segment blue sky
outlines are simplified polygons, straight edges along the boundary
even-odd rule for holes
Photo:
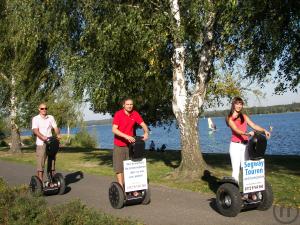
[[[296,102],[300,103],[300,93],[298,93],[288,92],[282,95],[274,95],[272,90],[273,90],[272,86],[270,86],[265,88],[262,92],[266,93],[266,98],[262,99],[258,99],[254,96],[250,94],[249,94],[248,98],[248,102],[247,106],[251,107],[254,106],[266,106],[284,104],[290,104]],[[96,120],[110,118],[110,116],[109,115],[97,114],[94,113],[88,109],[87,105],[85,108],[84,106],[84,120]],[[231,107],[229,105],[223,107],[227,108]]]

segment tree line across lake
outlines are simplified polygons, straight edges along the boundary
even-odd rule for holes
[[[279,105],[260,107],[252,107],[244,108],[245,112],[252,115],[255,114],[269,114],[276,113],[295,112],[299,112],[300,110],[300,103],[293,103],[291,104],[283,105]],[[225,110],[221,110],[209,111],[205,112],[202,116],[209,117],[215,117],[224,116],[228,115],[229,109]]]
[[[251,107],[245,108],[246,113],[251,115],[256,114],[269,114],[276,113],[295,112],[299,112],[300,110],[300,103],[291,103],[293,104],[281,105],[277,105],[261,107]],[[218,117],[225,116],[228,114],[229,110],[230,109],[226,110],[221,110],[207,111],[200,116],[204,117],[202,116],[209,117]],[[89,126],[96,125],[107,125],[112,123],[112,119],[105,119],[103,120],[93,120],[85,121],[85,125]]]

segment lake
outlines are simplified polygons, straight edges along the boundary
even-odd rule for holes
[[[300,139],[298,136],[300,133],[300,112],[294,113],[268,114],[251,115],[252,121],[261,126],[268,129],[271,125],[273,128],[271,140],[269,138],[266,154],[283,155],[300,155]],[[228,153],[231,134],[230,130],[226,125],[224,117],[213,117],[213,121],[218,129],[214,132],[209,131],[208,126],[207,119],[201,118],[199,122],[200,142],[203,153]],[[180,150],[180,143],[179,130],[177,129],[175,124],[167,128],[159,127],[150,127],[151,131],[149,139],[146,143],[146,148],[148,148],[151,140],[155,143],[156,147],[160,147],[162,144],[166,144],[167,149]],[[111,125],[97,125],[87,127],[88,132],[96,137],[98,141],[99,147],[106,149],[113,149],[113,135],[111,131]],[[78,128],[70,130],[72,134],[78,132]],[[138,129],[136,134],[140,135],[143,133],[141,129]],[[65,133],[65,129],[62,129],[62,133]]]

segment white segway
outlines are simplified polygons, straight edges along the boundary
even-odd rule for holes
[[[60,173],[56,173],[53,177],[52,172],[52,160],[54,160],[59,149],[59,140],[54,137],[50,137],[46,142],[46,152],[48,160],[47,163],[47,178],[48,179],[43,182],[39,179],[39,177],[35,175],[31,177],[30,183],[29,186],[31,193],[38,195],[50,195],[57,194],[61,195],[65,193],[65,188],[66,188],[64,176]]]
[[[267,145],[267,140],[263,133],[255,132],[255,134],[250,140],[247,146],[250,160],[245,161],[243,167],[243,190],[244,191],[240,192],[240,188],[238,184],[233,177],[224,177],[220,182],[220,186],[217,191],[216,196],[216,205],[219,212],[223,215],[229,217],[234,217],[243,209],[247,209],[254,208],[260,210],[265,210],[269,209],[272,205],[273,201],[273,195],[272,188],[265,178],[265,162],[263,158]]]
[[[143,158],[145,149],[145,143],[142,139],[142,137],[135,137],[136,142],[130,146],[130,160],[123,161],[124,169],[124,173],[125,191],[118,182],[112,182],[109,189],[109,200],[113,208],[118,209],[122,208],[124,205],[145,204],[150,204],[150,191],[147,176],[147,171],[146,158]]]

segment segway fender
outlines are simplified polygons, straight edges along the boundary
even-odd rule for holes
[[[225,183],[230,183],[238,187],[239,187],[239,185],[237,181],[232,177],[223,177],[219,182],[218,180],[218,184],[221,185]]]

